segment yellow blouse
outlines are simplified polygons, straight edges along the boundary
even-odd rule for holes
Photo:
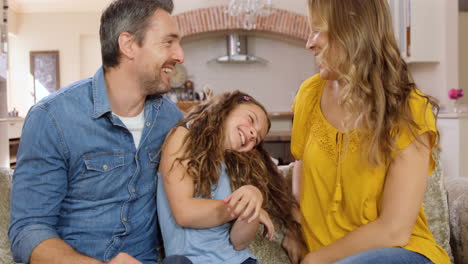
[[[370,168],[361,154],[362,148],[357,132],[346,135],[335,128],[324,118],[320,108],[320,99],[325,82],[318,74],[303,82],[293,104],[294,119],[292,133],[291,152],[297,160],[303,160],[302,182],[300,199],[303,231],[309,251],[314,251],[328,245],[344,236],[355,229],[377,219],[379,203],[383,190],[387,167]],[[437,264],[450,264],[449,257],[443,249],[437,245],[429,229],[423,207],[421,206],[418,218],[406,249],[422,254]],[[416,137],[431,130],[434,140],[436,130],[434,117],[424,98],[414,92],[411,96],[410,101],[413,117],[420,128],[416,133]],[[402,131],[396,142],[398,149],[402,150],[416,138],[408,131]],[[434,162],[431,158],[431,173],[434,168]]]

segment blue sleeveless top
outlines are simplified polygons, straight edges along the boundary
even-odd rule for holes
[[[185,228],[178,226],[173,217],[165,192],[161,173],[158,173],[157,206],[158,218],[162,233],[166,256],[177,255],[182,255],[187,257],[195,264],[217,263],[234,264],[240,264],[249,258],[257,259],[248,249],[236,251],[230,241],[230,233],[231,223],[226,223],[212,228],[204,229],[197,229]],[[228,196],[232,191],[230,185],[229,177],[224,166],[222,166],[220,179],[217,185],[212,187],[212,198],[218,200],[222,200]]]

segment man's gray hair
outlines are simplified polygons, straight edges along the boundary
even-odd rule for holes
[[[121,56],[119,46],[118,39],[121,33],[127,32],[135,36],[135,38],[140,45],[143,43],[149,23],[151,17],[157,9],[162,9],[172,14],[173,9],[173,0],[115,0],[104,10],[101,17],[100,32],[100,37],[103,68],[105,69],[119,65]]]

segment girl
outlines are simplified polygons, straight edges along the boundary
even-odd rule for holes
[[[445,251],[437,245],[428,227],[422,204],[428,176],[435,166],[431,150],[437,147],[437,132],[433,111],[437,112],[438,106],[435,101],[418,90],[396,44],[387,0],[308,0],[311,33],[307,46],[317,57],[320,72],[302,84],[295,100],[291,151],[298,161],[294,185],[298,186],[303,228],[308,253],[301,263],[361,263],[426,263],[449,264],[449,258]],[[296,264],[299,257],[292,239],[284,241]]]
[[[295,235],[299,235],[299,226],[291,214],[291,208],[298,207],[287,188],[288,184],[278,172],[275,165],[263,147],[262,141],[271,126],[266,111],[253,97],[238,91],[221,95],[197,106],[169,134],[163,149],[158,180],[158,214],[164,240],[166,255],[184,255],[194,263],[256,263],[256,258],[246,248],[254,239],[259,223],[263,224],[271,241],[274,231],[269,214],[280,219],[284,225],[291,227]]]

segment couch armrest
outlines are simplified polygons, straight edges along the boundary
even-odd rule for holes
[[[11,181],[12,171],[8,168],[0,168],[0,263],[5,264],[14,263],[11,254],[10,250],[10,246],[7,234],[8,232],[8,227],[10,211],[9,212],[10,204],[10,195]]]
[[[450,242],[455,261],[455,263],[464,264],[468,264],[468,178],[457,177],[459,178],[447,178],[445,181],[445,187],[447,191],[448,197],[450,228],[451,237],[450,238]]]

